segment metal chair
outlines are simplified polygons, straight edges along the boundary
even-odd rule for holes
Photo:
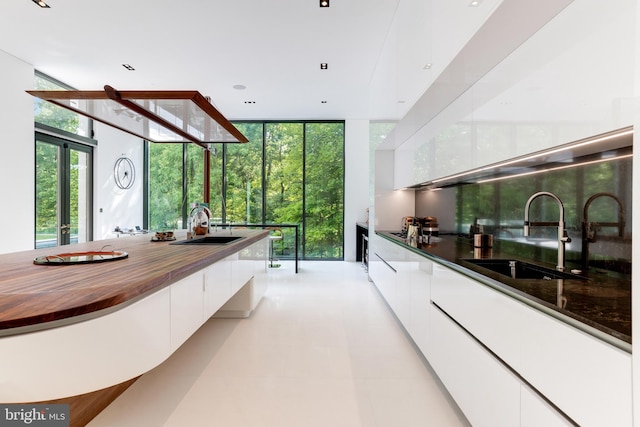
[[[267,229],[273,232],[269,236],[269,258],[270,262],[269,267],[272,268],[276,268],[280,267],[280,264],[273,264],[274,258],[274,251],[273,247],[274,241],[283,241],[284,235],[282,229],[278,227],[267,227]],[[277,259],[274,261],[278,261]]]

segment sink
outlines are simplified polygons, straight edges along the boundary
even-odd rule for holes
[[[171,243],[173,245],[222,245],[234,242],[244,238],[243,236],[204,236],[191,239],[184,240]]]
[[[580,280],[588,280],[587,278],[573,274],[559,271],[554,269],[543,267],[525,262],[509,259],[463,259],[461,260],[475,265],[482,268],[490,270],[512,279],[545,280],[567,279]]]

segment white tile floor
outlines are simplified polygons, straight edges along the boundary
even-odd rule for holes
[[[434,375],[415,350],[358,263],[350,262],[302,262],[299,274],[294,274],[292,265],[284,263],[283,269],[269,269],[269,291],[250,319],[214,319],[209,321],[167,361],[141,378],[90,423],[90,427],[235,426],[268,427],[394,427],[429,426],[440,427],[469,425],[442,390]]]

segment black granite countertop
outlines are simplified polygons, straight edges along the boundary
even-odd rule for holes
[[[578,273],[587,280],[572,279],[554,280],[530,279],[514,279],[479,266],[465,260],[481,258],[518,260],[554,269],[554,267],[509,253],[500,252],[500,244],[496,241],[492,249],[474,250],[469,237],[454,235],[441,235],[432,239],[429,244],[411,242],[390,232],[380,230],[376,234],[451,268],[474,279],[520,299],[532,306],[540,309],[572,324],[579,323],[600,332],[621,341],[629,345],[618,346],[630,351],[631,337],[631,275],[612,275],[599,269]]]

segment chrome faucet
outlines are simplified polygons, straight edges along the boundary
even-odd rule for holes
[[[618,197],[611,193],[601,192],[593,195],[586,201],[583,212],[582,237],[582,251],[581,255],[583,268],[588,270],[589,254],[589,243],[592,243],[596,241],[596,234],[600,227],[618,227],[618,237],[624,237],[625,221],[625,214],[623,205],[621,201]],[[610,197],[618,204],[618,222],[590,222],[588,218],[588,213],[591,203],[601,197]]]
[[[212,214],[208,207],[202,204],[198,203],[192,203],[191,208],[188,219],[189,221],[187,229],[187,238],[189,239],[196,235],[196,227],[207,227],[207,234],[210,230],[210,224],[209,222],[212,217]],[[206,220],[201,220],[202,215],[206,216]]]
[[[558,232],[558,253],[556,270],[565,271],[565,244],[571,241],[565,229],[565,222],[564,217],[565,215],[564,206],[561,200],[555,195],[549,192],[537,192],[528,199],[525,205],[524,232],[523,233],[526,238],[530,235],[530,227],[539,226],[557,226]],[[559,209],[559,218],[558,222],[529,222],[529,216],[530,206],[533,200],[542,196],[549,196],[557,202]]]

